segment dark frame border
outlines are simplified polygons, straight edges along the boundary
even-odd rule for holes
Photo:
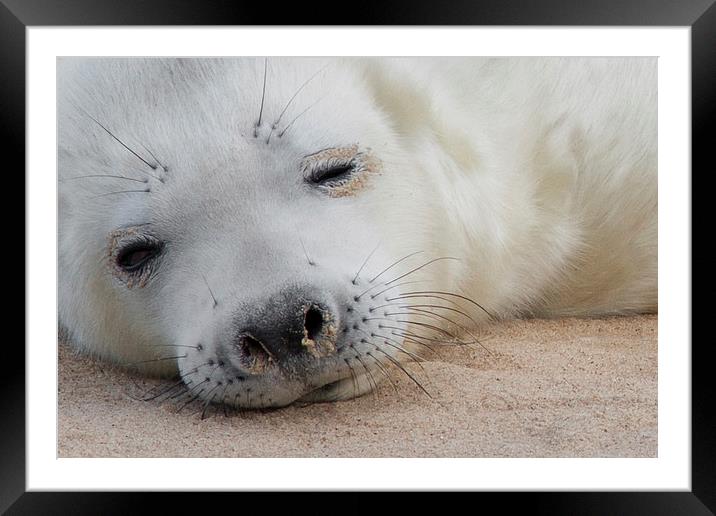
[[[229,0],[155,0],[150,4],[141,0],[114,2],[107,0],[0,0],[0,69],[4,78],[0,83],[0,107],[4,163],[11,157],[14,166],[5,171],[25,169],[25,30],[27,26],[100,25],[535,25],[691,26],[692,64],[692,168],[699,167],[705,172],[716,121],[716,7],[713,0],[539,0],[493,0],[487,1],[453,0],[448,6],[414,0],[392,0],[365,3],[348,18],[331,16],[336,7],[290,3],[281,7]],[[536,514],[713,514],[716,509],[716,442],[714,438],[713,385],[708,341],[692,346],[692,492],[477,493],[480,502],[497,501],[502,510],[526,506]],[[3,395],[0,399],[0,513],[9,508],[9,514],[126,514],[146,507],[150,497],[161,503],[163,512],[186,509],[187,494],[87,493],[25,492],[25,357],[24,348],[4,346],[4,360],[16,367],[3,369]],[[325,506],[331,510],[361,507],[344,499],[340,505],[320,503],[304,492],[297,497],[314,510]],[[235,501],[241,496],[241,506],[266,495],[244,493],[228,494],[212,493],[215,502]],[[414,492],[407,501],[419,506],[423,495]],[[18,212],[6,208],[5,220],[15,220]]]

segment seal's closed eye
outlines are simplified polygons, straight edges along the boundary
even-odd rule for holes
[[[133,244],[119,251],[116,260],[118,266],[127,272],[133,272],[139,269],[151,259],[158,254],[160,250],[160,246],[153,242],[145,243]]]
[[[144,286],[156,270],[156,266],[165,244],[162,240],[147,230],[147,224],[129,227],[120,228],[110,233],[108,245],[108,254],[110,261],[112,274],[129,288],[136,286]]]
[[[357,144],[345,147],[335,147],[324,149],[315,153],[305,156],[302,165],[305,182],[332,197],[340,197],[353,196],[364,188],[368,183],[369,178],[367,176],[378,173],[380,169],[380,163],[368,148],[360,150]]]
[[[326,166],[313,171],[308,179],[311,183],[316,184],[324,185],[345,179],[348,175],[354,171],[354,166],[352,162],[351,163],[331,165]]]

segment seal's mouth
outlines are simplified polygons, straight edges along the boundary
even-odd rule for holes
[[[344,379],[340,379],[326,384],[310,391],[296,400],[297,403],[312,403],[317,401],[317,400],[326,398],[335,388]]]
[[[341,378],[337,380],[331,381],[317,388],[312,390],[295,400],[295,403],[304,404],[312,403],[329,402],[334,401],[355,395],[357,386],[361,384],[364,379],[365,375],[358,375],[354,378],[348,377]]]

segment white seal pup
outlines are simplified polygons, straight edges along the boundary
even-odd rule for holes
[[[432,344],[463,338],[488,317],[579,316],[657,311],[657,147],[656,60],[651,58],[395,58],[391,59],[227,58],[210,59],[64,58],[58,61],[59,260],[59,319],[77,349],[154,375],[178,375],[192,398],[242,407],[282,406],[298,400],[316,401],[347,398],[366,392]]]

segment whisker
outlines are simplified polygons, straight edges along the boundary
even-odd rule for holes
[[[267,71],[267,67],[268,57],[265,58],[264,67],[263,84],[261,102],[259,115],[257,124],[256,124],[254,132],[254,137],[258,137],[258,129],[261,125],[264,105],[266,87]]]
[[[187,381],[186,377],[192,374],[196,373],[198,368],[183,374],[179,376],[177,381],[173,384],[163,390],[163,391],[156,395],[152,395],[151,397],[142,399],[144,401],[149,401],[169,392],[178,386],[182,384],[186,384],[187,386],[193,382],[191,380]],[[150,393],[153,393],[158,389],[166,387],[162,385],[158,385],[153,388],[149,389],[144,392],[144,396],[150,395]],[[182,393],[178,391],[178,393],[169,397],[168,399],[172,399],[180,395]]]
[[[422,367],[419,362],[427,361],[427,359],[408,350],[401,346],[399,342],[389,337],[382,335],[375,334],[376,336],[385,340],[385,344],[396,349],[405,354],[409,357],[415,362]],[[396,344],[391,344],[386,341],[391,341]],[[375,345],[375,343],[371,341],[371,344]]]
[[[430,394],[417,379],[412,376],[402,365],[387,353],[378,347],[376,347],[376,350],[384,354],[391,362],[408,376],[427,396],[432,399],[432,397]]]
[[[110,192],[102,194],[96,195],[89,198],[93,199],[112,195],[127,193],[149,193],[151,189],[147,188],[146,189],[138,190],[127,190]]]
[[[113,138],[115,140],[119,143],[127,150],[153,170],[154,170],[158,167],[150,163],[135,151],[127,145],[107,128],[96,119],[92,116],[86,111],[80,107],[90,119],[91,119]]]
[[[453,299],[448,298],[435,295],[417,295],[403,296],[402,294],[398,294],[398,296],[391,298],[385,298],[389,301],[394,301],[426,298],[427,299],[436,299],[447,302],[456,307],[463,309],[464,307],[458,303]],[[399,304],[403,304],[409,301],[405,301],[402,303],[396,303]]]
[[[378,305],[373,307],[369,307],[369,314],[381,308],[392,307],[397,307],[403,309],[410,309],[427,308],[448,310],[459,314],[470,320],[476,327],[479,325],[469,314],[461,310],[448,306],[433,304],[411,304],[395,302]],[[462,307],[451,300],[444,298],[437,298],[451,303],[458,307]]]
[[[185,394],[191,398],[183,404],[177,411],[178,414],[182,409],[195,400],[203,393],[205,389],[203,388],[199,391],[192,397],[192,392],[197,388],[202,385],[210,381],[209,379],[206,379],[201,382],[197,383],[195,386],[188,390]]]
[[[424,295],[429,294],[437,294],[451,296],[467,301],[480,309],[495,321],[498,318],[481,305],[472,299],[462,295],[450,292],[440,291],[415,291],[413,292],[405,292],[400,294],[400,297],[391,298],[387,298],[387,301],[391,301],[403,298],[416,297],[430,297]]]
[[[143,183],[148,183],[148,179],[138,179],[120,175],[100,174],[91,174],[90,175],[74,176],[74,177],[58,180],[60,182],[72,181],[87,178],[108,178],[121,179]]]
[[[225,396],[227,391],[230,384],[227,382],[223,391],[222,392],[220,404],[222,405],[223,411],[225,417],[229,417],[226,409],[226,401]]]
[[[275,125],[279,125],[278,124],[290,105],[303,88],[307,85],[330,65],[330,63],[325,65],[320,69],[316,72],[308,79],[302,84],[290,99],[285,106],[275,123]]]
[[[409,305],[405,303],[397,302],[390,302],[392,303],[387,303],[380,305],[373,306],[368,309],[369,313],[372,313],[380,308],[393,307],[405,308],[413,306],[422,306],[420,305]],[[432,306],[436,307],[440,305],[421,305],[424,306]]]
[[[195,386],[190,389],[187,389],[186,394],[191,394],[194,390],[195,389],[201,385],[205,384],[208,380],[204,380],[194,385]],[[179,396],[179,394],[174,394],[176,395],[170,396],[170,399],[178,398]]]
[[[420,312],[420,314],[415,314],[418,315],[431,316],[448,322],[456,326],[461,330],[468,334],[473,339],[474,343],[478,344],[489,353],[492,354],[492,351],[482,344],[478,338],[465,326],[451,319],[435,313],[430,311],[408,306],[408,308],[415,312]],[[448,307],[436,307],[439,308],[450,308]],[[409,313],[403,315],[410,315]]]
[[[200,273],[200,274],[204,281],[210,294],[213,301],[213,306],[215,309],[218,304],[218,302],[206,278],[203,273]]]
[[[427,304],[418,304],[414,305],[406,304],[402,304],[398,303],[397,305],[402,308],[408,308],[406,309],[416,310],[420,308],[426,308],[439,309],[451,311],[459,314],[463,316],[469,320],[477,327],[480,325],[467,313],[461,310],[451,307],[441,305]],[[383,305],[386,306],[391,306],[389,305]]]
[[[438,261],[445,260],[454,260],[459,261],[459,259],[454,257],[440,257],[431,260],[418,267],[417,267],[406,273],[385,283],[385,285],[389,285],[400,279],[401,279],[417,271]]]
[[[360,363],[366,372],[370,389],[373,394],[377,397],[378,386],[371,372],[364,362],[361,357],[361,353],[355,349],[352,343],[349,347],[356,352],[356,358]]]
[[[435,342],[436,344],[457,345],[468,345],[468,342],[456,341],[452,340],[438,339],[424,335],[419,335],[416,333],[401,329],[394,326],[385,326],[384,324],[383,328],[393,329],[404,332],[400,334],[394,332],[390,332],[397,337],[409,337],[415,339],[427,340],[429,342]]]
[[[309,265],[314,266],[316,265],[314,261],[311,259],[301,238],[299,236],[299,241],[303,250],[305,256],[309,264]]]
[[[202,410],[200,419],[204,421],[205,417],[206,411],[208,407],[214,399],[216,396],[216,392],[209,400],[208,396],[219,387],[220,387],[220,384],[216,384],[207,394],[206,397],[206,401],[204,402]]]
[[[168,172],[168,167],[161,162],[151,150],[141,143],[139,143],[140,147],[141,145],[161,167],[162,168],[164,172]],[[163,178],[158,178],[159,181],[164,182]]]
[[[239,392],[235,394],[233,400],[229,406],[233,410],[234,414],[243,417],[246,412],[246,410],[242,407],[238,405],[238,399],[241,393],[241,391],[239,391]]]
[[[423,368],[422,362],[427,360],[420,356],[407,350],[393,339],[386,337],[382,337],[385,339],[383,343],[407,355],[413,362],[417,364],[430,383],[432,383],[428,374],[424,367]],[[395,345],[388,342],[390,340],[397,343]],[[370,343],[375,346],[379,347],[375,343],[371,341]]]
[[[188,354],[184,354],[184,355],[164,357],[130,363],[122,364],[126,367],[129,367],[137,365],[156,362],[170,360],[175,359],[186,358]]]
[[[372,278],[368,283],[372,283],[386,272],[403,261],[415,255],[422,253],[424,251],[418,251],[411,253],[401,258],[386,268],[377,275]]]
[[[181,406],[176,412],[177,414],[181,412],[185,407],[200,397],[200,396],[204,390],[203,388],[201,391],[200,391],[189,399],[183,404]]]
[[[403,282],[384,289],[377,293],[370,296],[372,300],[373,299],[388,291],[398,287],[410,284],[420,283],[424,283],[430,280],[414,280],[412,281]],[[356,297],[359,299],[365,294],[370,291],[381,286],[386,286],[382,282],[368,289]]]
[[[130,377],[130,380],[134,387],[139,390],[142,391],[142,395],[146,395],[147,393],[159,388],[161,388],[164,386],[161,384],[152,386],[145,388],[144,386],[140,386],[136,378]],[[136,401],[141,401],[141,398],[126,390],[125,389],[125,394],[132,399]]]
[[[293,119],[282,131],[278,133],[278,137],[281,138],[295,122],[309,110],[325,98],[325,95],[310,105],[306,108]]]
[[[175,393],[170,396],[168,396],[162,401],[172,400],[188,393],[187,388],[195,382],[190,381],[192,380],[186,381],[182,380],[176,383],[173,387],[155,396],[157,398],[174,390],[178,388],[179,390]],[[149,401],[155,398],[148,398],[144,401]],[[181,389],[182,386],[185,389]]]
[[[198,349],[198,346],[185,345],[169,344],[153,344],[150,346],[155,347],[178,347],[187,348]]]
[[[317,76],[328,67],[330,63],[324,66],[320,69],[307,80],[303,83],[289,100],[272,126],[267,139],[267,145],[273,132],[273,131],[279,124],[283,116],[293,101],[306,85],[307,85]]]
[[[169,392],[184,384],[185,383],[183,379],[181,379],[167,387],[157,394],[149,397],[145,397],[141,398],[141,401],[150,401],[156,399]]]
[[[381,329],[390,329],[402,332],[400,334],[396,334],[392,332],[394,335],[402,337],[407,336],[411,337],[441,344],[460,344],[464,345],[469,344],[461,341],[449,341],[444,339],[440,339],[417,334],[403,329],[403,328],[380,324],[379,327]]]
[[[389,374],[383,363],[369,351],[367,350],[366,355],[373,359],[381,372],[387,379],[393,388],[397,395],[399,392],[397,386]],[[374,345],[375,349],[378,350],[378,347]]]
[[[349,368],[353,384],[354,391],[353,394],[354,398],[357,394],[358,388],[358,382],[356,374],[353,367],[350,364],[350,359],[348,358],[344,358],[344,361]]]
[[[191,370],[186,373],[182,375],[180,375],[180,378],[185,378],[185,377],[193,374],[197,374],[200,368],[210,364],[209,363],[208,361],[206,362],[198,365]]]
[[[139,173],[144,174],[162,183],[165,183],[164,179],[143,169],[131,169]]]
[[[417,345],[423,346],[429,350],[438,357],[441,357],[440,353],[434,348],[430,345],[404,334],[398,334],[394,332],[391,332],[392,335],[396,336],[413,343]],[[389,339],[395,342],[398,342],[393,339]],[[384,338],[388,338],[389,337],[381,336]],[[377,334],[375,335],[382,336]]]
[[[391,340],[400,346],[400,342],[396,340],[381,334],[374,332],[370,333],[360,328],[356,329],[361,332],[371,339],[378,337],[383,339],[387,339]],[[413,341],[417,344],[425,347],[429,349],[433,354],[440,356],[434,349],[423,342]],[[378,326],[384,328],[396,328],[398,327],[392,326]],[[393,332],[396,337],[401,337],[405,338],[405,335],[398,335]],[[368,343],[375,345],[373,341],[369,340]],[[366,341],[363,338],[362,341]]]
[[[171,396],[167,399],[174,399],[179,397],[183,394],[190,395],[191,391],[196,387],[201,384],[206,383],[206,379],[198,384],[191,388],[186,390],[187,391],[177,393],[177,394]],[[188,382],[186,386],[190,385]],[[193,382],[190,383],[193,384]]]
[[[455,326],[460,330],[468,334],[472,337],[475,338],[467,328],[450,318],[426,310],[416,309],[411,312],[385,312],[386,317],[401,316],[413,316],[429,318],[433,320],[444,321]]]
[[[219,361],[216,365],[207,376],[211,378],[219,367],[222,365]],[[210,361],[208,364],[208,365],[212,365]]]
[[[456,343],[465,344],[462,340],[458,338],[455,334],[437,326],[422,322],[394,319],[397,323],[398,322],[410,325],[415,325],[427,328],[437,332],[442,333],[453,339]]]
[[[357,272],[355,276],[352,281],[352,284],[355,285],[360,273],[373,255],[377,250],[380,245],[380,242],[369,254],[366,258]]]
[[[205,379],[195,385],[190,389],[187,390],[186,394],[187,394],[191,395],[192,391],[201,385],[203,385],[206,383],[212,381],[208,378],[203,378]],[[199,367],[201,367],[208,364],[203,364],[201,365],[196,367],[191,371],[190,371],[182,376],[182,378],[191,374],[195,374],[199,372]],[[180,395],[176,395],[171,397],[172,400]]]
[[[263,410],[265,410],[264,398],[264,394],[265,393],[261,392],[259,394],[259,408]]]

